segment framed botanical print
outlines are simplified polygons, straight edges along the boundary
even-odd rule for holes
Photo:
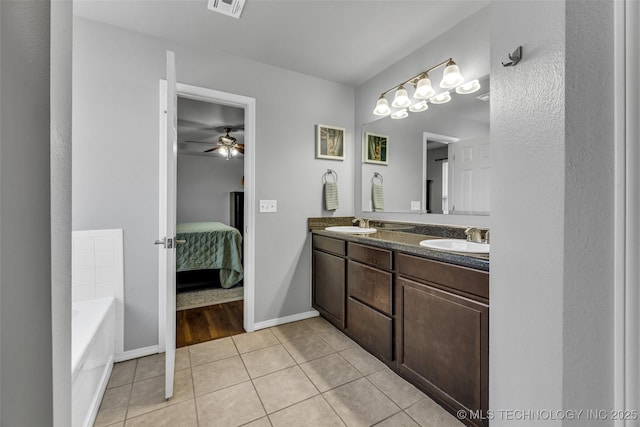
[[[341,128],[318,124],[316,127],[316,158],[336,160],[344,160],[345,156],[344,151],[345,153],[345,129]]]
[[[366,132],[365,136],[364,149],[364,162],[369,163],[387,165],[388,163],[388,136]]]

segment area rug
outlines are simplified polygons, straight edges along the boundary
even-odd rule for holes
[[[237,286],[229,289],[217,288],[213,288],[181,292],[176,294],[176,309],[177,311],[201,307],[233,301],[242,300],[244,293],[244,288],[241,286]]]

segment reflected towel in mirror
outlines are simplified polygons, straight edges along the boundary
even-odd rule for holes
[[[372,182],[372,207],[374,212],[379,212],[384,211],[384,199],[383,184],[381,183]]]
[[[324,194],[325,210],[331,211],[333,210],[337,210],[339,205],[338,198],[338,191],[337,182],[324,182]]]

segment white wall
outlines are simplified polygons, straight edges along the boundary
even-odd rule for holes
[[[242,180],[244,173],[244,161],[242,157],[233,158],[228,160],[214,157],[183,154],[179,154],[177,165],[177,223],[208,221],[215,221],[230,224],[230,191],[243,191]]]
[[[52,251],[51,196],[50,165],[50,3],[42,1],[9,2],[1,1],[0,6],[0,411],[0,425],[5,426],[44,426],[53,424],[52,342]]]
[[[363,125],[379,118],[371,113],[381,92],[394,86],[412,76],[451,57],[458,63],[463,74],[468,78],[485,76],[489,74],[489,8],[487,7],[476,13],[398,62],[392,64],[386,69],[356,89],[356,149],[361,150],[361,131]],[[436,214],[422,215],[410,213],[362,213],[362,202],[359,197],[354,208],[357,214],[372,218],[378,218],[416,222],[463,225],[489,226],[489,216],[455,215],[440,215]],[[365,191],[369,185],[368,178],[360,176],[361,162],[356,162],[356,188],[360,191],[363,179]],[[437,85],[441,76],[441,68],[431,76],[433,85]],[[422,136],[415,143],[421,147]],[[430,111],[417,114],[428,115]],[[390,160],[395,153],[390,151]],[[435,133],[447,133],[431,131]]]
[[[158,296],[157,249],[152,242],[158,238],[158,81],[165,76],[165,49],[176,51],[178,82],[254,97],[257,101],[255,199],[277,199],[279,213],[264,214],[256,213],[255,322],[261,322],[310,310],[310,245],[306,228],[306,217],[330,215],[322,210],[322,175],[330,166],[340,175],[340,209],[331,215],[353,215],[353,129],[354,93],[352,88],[236,57],[196,51],[190,48],[76,17],[74,22],[73,229],[124,228],[125,253],[125,351],[157,344],[157,304]],[[315,127],[319,123],[346,128],[346,161],[315,160]],[[305,90],[282,90],[285,88],[300,88]]]
[[[491,300],[490,337],[490,407],[496,411],[507,409],[611,409],[613,396],[613,274],[612,255],[613,239],[613,151],[611,55],[613,18],[611,1],[524,2],[493,2],[491,6],[491,110],[492,180],[491,218],[492,240],[490,296]],[[524,59],[517,67],[504,68],[500,63],[519,45],[523,45]],[[512,425],[509,421],[499,419],[491,425]],[[612,422],[599,420],[594,425],[605,425]],[[585,418],[574,422],[583,426]],[[572,423],[557,421],[555,425]]]

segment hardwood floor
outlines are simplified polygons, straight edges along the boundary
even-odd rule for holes
[[[197,308],[178,311],[176,318],[176,346],[177,348],[225,337],[240,334],[245,332],[243,328],[243,300]]]

